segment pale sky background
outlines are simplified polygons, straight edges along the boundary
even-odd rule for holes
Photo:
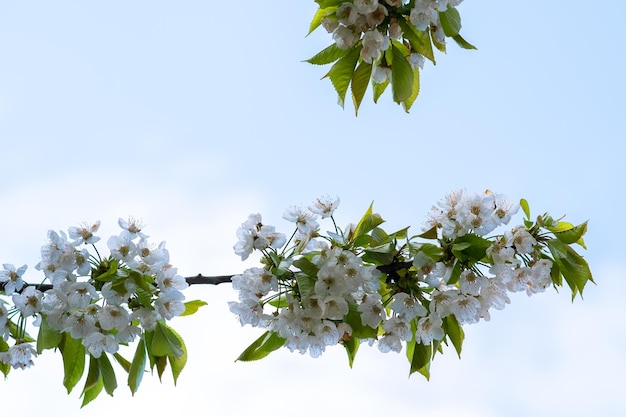
[[[461,360],[450,350],[435,359],[430,383],[419,375],[409,378],[406,356],[362,347],[351,370],[342,347],[331,348],[318,360],[283,349],[256,363],[234,363],[239,353],[261,333],[260,329],[242,328],[225,304],[237,296],[230,286],[193,286],[186,295],[211,303],[196,315],[171,322],[188,344],[189,362],[174,389],[169,373],[162,384],[146,375],[138,394],[131,398],[121,371],[115,397],[102,396],[80,411],[80,386],[68,396],[63,388],[61,355],[47,350],[27,371],[13,371],[0,385],[3,415],[109,416],[113,414],[201,412],[206,415],[304,416],[394,414],[445,416],[626,416],[623,392],[626,369],[625,278],[623,233],[625,128],[624,35],[625,2],[611,0],[594,5],[586,1],[465,1],[460,7],[464,37],[480,49],[466,52],[450,42],[447,55],[438,54],[437,66],[425,64],[420,95],[409,115],[392,102],[389,90],[375,106],[367,95],[356,119],[349,102],[342,111],[329,81],[320,79],[328,69],[301,62],[333,42],[322,32],[305,37],[316,6],[312,0],[288,2],[45,1],[0,2],[0,232],[0,263],[29,264],[27,278],[34,283],[41,278],[34,269],[47,229],[61,230],[84,221],[102,220],[102,237],[118,233],[117,218],[132,215],[145,221],[147,233],[156,241],[166,240],[172,262],[183,275],[237,274],[255,263],[242,263],[232,250],[238,225],[254,211],[286,233],[292,230],[281,214],[291,204],[307,204],[326,192],[343,200],[335,216],[340,224],[357,221],[372,200],[392,231],[409,225],[417,232],[430,206],[452,189],[491,190],[528,200],[535,215],[547,211],[577,224],[589,219],[586,256],[598,285],[586,287],[585,300],[571,301],[567,288],[529,297],[519,293],[503,311],[495,311],[491,321],[465,327],[466,339]]]

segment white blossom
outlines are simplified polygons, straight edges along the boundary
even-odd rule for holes
[[[4,283],[4,293],[8,295],[20,290],[24,287],[25,283],[22,278],[27,268],[26,264],[17,269],[11,264],[3,264],[3,270],[0,270],[0,283]]]

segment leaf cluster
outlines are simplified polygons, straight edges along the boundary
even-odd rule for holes
[[[446,53],[446,44],[434,34],[441,29],[446,37],[451,38],[463,49],[477,49],[461,36],[461,15],[455,7],[449,6],[446,11],[438,12],[440,29],[432,24],[422,31],[413,25],[409,17],[413,2],[400,7],[386,6],[388,14],[378,26],[369,30],[376,30],[387,36],[391,25],[396,25],[403,31],[400,39],[391,39],[389,46],[374,62],[368,62],[361,57],[363,48],[363,38],[359,35],[360,39],[350,47],[342,49],[335,42],[305,61],[315,65],[333,65],[323,78],[329,78],[338,95],[342,108],[349,90],[357,114],[365,94],[371,84],[373,100],[376,103],[382,94],[391,86],[393,100],[404,108],[407,114],[418,97],[420,89],[420,66],[411,63],[411,59],[428,59],[432,64],[436,64],[434,49]],[[309,29],[309,34],[320,27],[324,21],[338,22],[337,10],[346,0],[315,0],[319,7],[312,20]],[[384,80],[374,77],[374,72],[378,69],[386,70],[388,75]]]

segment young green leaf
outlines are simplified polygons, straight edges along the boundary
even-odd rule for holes
[[[456,350],[457,354],[460,358],[461,354],[462,346],[464,338],[464,332],[461,325],[460,325],[455,316],[452,314],[447,316],[443,320],[443,328]]]
[[[362,47],[362,43],[358,43],[333,65],[327,75],[330,79],[338,95],[343,108],[343,105],[348,88],[353,76],[354,70],[359,58]]]
[[[8,363],[3,363],[5,362],[0,361],[0,372],[6,377],[10,373],[11,367]],[[0,352],[4,352],[8,351],[9,347],[9,346],[3,338],[0,338]]]
[[[363,324],[361,318],[361,313],[357,310],[357,306],[353,304],[349,304],[349,309],[348,314],[344,315],[343,321],[348,324],[349,324],[352,329],[352,333],[351,337],[359,339],[368,339],[377,338],[378,330]]]
[[[392,73],[392,79],[391,81],[394,101],[400,103],[408,99],[413,92],[413,71],[409,62],[399,48],[392,43],[391,45],[393,58]]]
[[[100,393],[104,387],[102,376],[96,358],[90,356],[89,370],[85,385],[81,394],[83,401],[81,405],[81,409],[83,407],[95,399]]]
[[[555,237],[562,242],[566,244],[571,244],[576,243],[580,245],[584,248],[586,248],[582,237],[586,233],[587,229],[587,220],[585,222],[579,225],[568,228],[564,230],[558,231],[553,231]],[[563,222],[559,222],[560,226]]]
[[[101,262],[98,269],[92,269],[92,277],[98,281],[105,282],[113,281],[117,278],[117,274],[119,263],[117,260],[108,260]]]
[[[365,234],[369,232],[384,222],[381,216],[377,213],[373,213],[373,202],[360,220],[355,229],[354,236],[358,237]]]
[[[169,361],[172,373],[174,384],[176,385],[178,377],[184,368],[187,362],[187,352],[186,347],[182,338],[177,332],[170,328],[171,333],[177,338],[181,348],[182,352],[179,356],[168,356]]]
[[[105,391],[111,396],[113,396],[113,392],[117,387],[117,383],[115,373],[113,368],[108,357],[105,353],[102,353],[98,359],[97,357],[97,362]]]
[[[46,319],[40,321],[41,322],[37,339],[36,349],[38,354],[41,354],[45,349],[49,349],[56,348],[62,342],[63,338],[63,334],[51,328]]]
[[[405,18],[399,18],[398,22],[403,32],[403,37],[408,40],[414,53],[418,53],[428,59],[434,64],[436,63],[431,39],[428,31],[422,31],[416,30],[415,26],[406,21]]]
[[[85,349],[80,340],[74,339],[68,333],[64,333],[62,342],[59,345],[62,355],[64,367],[64,375],[63,384],[66,388],[68,393],[69,394],[81,378],[83,374],[85,366]]]
[[[312,57],[305,61],[311,64],[318,65],[324,65],[332,63],[336,61],[344,56],[348,53],[348,50],[339,48],[336,44],[333,43]]]
[[[430,375],[430,366],[432,355],[432,345],[424,345],[420,343],[413,343],[410,353],[407,350],[407,355],[411,355],[408,357],[410,364],[410,375],[416,372],[420,373],[429,381]]]
[[[293,265],[301,270],[305,274],[312,278],[316,277],[319,271],[319,267],[314,264],[306,257],[296,259],[293,263]]]
[[[310,35],[313,31],[321,25],[323,19],[330,14],[331,14],[337,10],[337,6],[334,6],[326,8],[319,8],[314,15],[309,27],[309,30],[306,36]]]
[[[459,34],[461,27],[461,19],[460,14],[456,8],[450,6],[443,12],[439,12],[439,15],[442,29],[447,37],[453,37]]]
[[[156,364],[157,374],[159,378],[159,380],[162,380],[162,376],[164,372],[167,365],[167,356],[159,356],[161,357],[157,357],[155,362]]]
[[[150,350],[151,354],[157,357],[169,356],[180,357],[183,353],[183,347],[179,336],[168,326],[159,320],[155,328]]]
[[[469,260],[475,262],[479,261],[486,256],[486,251],[491,245],[490,241],[472,233],[456,238],[452,247],[452,251],[456,258],[462,261]]]
[[[285,338],[280,337],[277,333],[266,331],[262,335],[240,354],[240,356],[235,360],[242,361],[252,361],[261,359],[283,346],[286,340]]]
[[[530,220],[530,210],[528,201],[525,199],[521,199],[519,204],[523,211],[526,217],[526,219]]]
[[[384,92],[390,83],[388,79],[382,83],[378,83],[372,82],[373,92],[373,100],[376,104],[379,98]]]
[[[306,274],[300,272],[295,274],[295,278],[298,285],[298,290],[302,298],[306,298],[314,294],[315,290],[314,291],[315,282],[316,282],[315,278],[307,274]]]
[[[319,6],[319,8],[326,8],[334,6],[338,6],[342,4],[345,0],[315,0],[316,4],[317,2]]]
[[[407,114],[419,95],[420,86],[419,69],[420,68],[416,67],[413,70],[413,78],[412,91],[410,96],[402,102],[402,106]]]
[[[360,345],[360,341],[352,335],[348,339],[341,342],[345,349],[348,356],[349,364],[350,368],[352,368],[358,349]]]
[[[367,89],[371,77],[372,69],[372,64],[365,62],[361,62],[356,69],[353,74],[351,84],[351,88],[353,101],[355,109],[355,115],[359,116],[358,115],[358,110]]]
[[[593,282],[592,274],[586,261],[568,245],[555,238],[545,242],[548,247],[560,272],[563,276],[570,287],[572,291],[572,300],[578,294],[582,295],[583,289],[588,281]]]
[[[131,394],[134,395],[137,391],[142,379],[145,372],[146,361],[147,357],[146,348],[146,343],[143,336],[139,340],[130,368],[128,378],[128,385],[131,391]]]
[[[182,316],[186,316],[191,315],[195,313],[199,310],[200,307],[207,305],[207,302],[206,302],[199,300],[191,300],[193,301],[186,302],[184,303],[185,307],[185,311],[179,315]]]
[[[464,39],[460,34],[455,34],[457,35],[452,36],[453,40],[463,49],[476,50],[477,48],[473,45]]]
[[[130,362],[118,353],[114,353],[113,356],[121,367],[128,373],[130,372],[131,366],[131,362]]]

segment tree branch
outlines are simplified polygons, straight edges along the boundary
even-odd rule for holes
[[[233,275],[206,276],[199,274],[191,277],[185,277],[186,282],[190,285],[204,284],[215,285],[232,282]],[[410,268],[412,264],[411,262],[397,262],[387,265],[378,266],[377,269],[382,272],[388,275],[395,275],[396,271],[401,269]],[[54,287],[50,284],[34,284],[26,283],[20,292],[28,286],[35,286],[40,291],[47,291]],[[5,282],[0,282],[0,291],[4,291]]]
[[[203,284],[207,284],[216,285],[223,283],[231,282],[233,275],[211,276],[204,276],[201,274],[196,275],[198,276],[186,277],[185,279],[189,285]],[[29,286],[34,286],[40,291],[46,291],[51,289],[54,287],[50,284],[35,284],[25,283],[24,287],[19,292],[20,292]],[[6,284],[5,282],[0,282],[0,291],[4,291],[4,288]]]

